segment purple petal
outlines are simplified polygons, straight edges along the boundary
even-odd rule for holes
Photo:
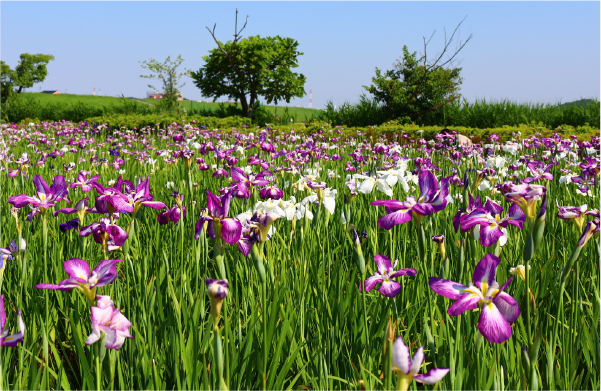
[[[424,360],[424,358],[423,347],[420,347],[416,352],[413,357],[411,361],[411,364],[409,374],[413,376],[414,376],[418,373],[421,366]]]
[[[209,212],[210,215],[214,217],[221,217],[225,216],[225,215],[221,206],[221,204],[219,198],[208,190],[206,190],[208,199],[207,200],[207,208]]]
[[[59,213],[70,214],[77,213],[78,211],[77,209],[73,208],[62,208],[55,211],[54,211],[53,215],[56,217],[58,214]]]
[[[482,224],[480,227],[480,242],[484,247],[488,247],[496,243],[503,234],[497,225],[486,225]]]
[[[393,226],[406,223],[412,219],[411,209],[402,209],[397,211],[390,213],[380,218],[377,223],[380,228],[388,230],[392,228]]]
[[[379,275],[375,275],[370,277],[364,282],[365,291],[369,291],[373,289],[377,284],[383,281],[381,276]],[[362,287],[360,285],[359,289],[360,293],[362,291]]]
[[[434,174],[431,171],[425,170],[419,174],[419,187],[422,195],[427,202],[431,200],[435,195],[438,191],[438,182]]]
[[[244,236],[237,242],[239,251],[246,257],[250,254],[251,248],[252,246],[248,237]]]
[[[429,201],[429,204],[431,204],[435,212],[443,210],[446,206],[448,202],[446,199],[449,193],[448,190],[448,186],[451,176],[446,178],[442,178],[440,186],[440,190],[434,198]]]
[[[494,343],[500,343],[504,342],[510,338],[512,334],[512,329],[508,321],[493,303],[489,303],[482,306],[481,314],[479,319],[478,328],[481,333],[486,339],[488,341]]]
[[[431,289],[438,294],[442,296],[454,300],[458,300],[466,293],[462,291],[468,288],[468,287],[458,283],[440,278],[434,277],[429,278],[429,284]]]
[[[476,266],[474,271],[473,280],[474,284],[478,286],[482,291],[482,283],[486,283],[489,288],[492,284],[496,273],[496,269],[500,262],[500,259],[496,256],[492,254],[488,254],[482,258]]]
[[[511,296],[504,292],[502,292],[493,299],[493,304],[497,307],[500,312],[505,318],[509,323],[516,321],[520,314],[519,306],[516,300]]]
[[[141,204],[147,207],[149,207],[153,209],[162,209],[166,208],[166,204],[162,203],[164,202],[156,201],[145,201],[141,203]]]
[[[107,285],[113,282],[117,277],[116,269],[116,265],[118,262],[122,262],[122,260],[102,260],[92,271],[97,274],[98,282],[94,286],[98,287]]]
[[[396,200],[378,200],[370,203],[370,205],[377,206],[384,206],[389,209],[389,210],[394,212],[405,208],[404,203],[400,201]]]
[[[228,218],[221,220],[222,227],[221,232],[222,230],[222,237],[224,241],[230,244],[234,244],[234,243],[238,242],[241,236],[242,228],[242,224],[238,220],[231,218]]]
[[[4,304],[4,295],[0,295],[0,330],[4,330],[5,325],[6,321],[5,311]]]
[[[39,196],[43,195],[47,198],[51,192],[50,188],[45,181],[40,175],[35,175],[32,180],[36,188],[36,192],[37,192]]]
[[[89,279],[90,273],[90,267],[86,261],[78,258],[74,258],[64,261],[63,266],[66,273],[72,278],[77,278],[86,281]]]
[[[384,274],[388,272],[392,268],[392,264],[389,258],[383,255],[376,255],[375,257],[374,255],[374,260],[377,266],[377,269],[380,274]]]
[[[513,225],[519,228],[519,229],[523,229],[523,225],[526,219],[526,215],[523,211],[517,204],[513,203],[510,207],[508,213],[507,217],[506,217],[498,224],[505,228],[509,224]]]
[[[401,287],[399,283],[395,281],[390,280],[388,281],[383,281],[378,289],[381,294],[387,297],[393,298],[394,297],[400,293]]]
[[[484,208],[493,216],[499,215],[502,213],[503,209],[500,205],[491,200],[487,200],[485,205]]]
[[[420,203],[413,206],[413,211],[423,216],[427,216],[436,212],[436,210],[433,205],[432,205],[428,203]]]
[[[400,335],[396,340],[393,345],[392,354],[393,367],[398,368],[404,375],[409,373],[411,363],[409,349],[404,343]]]
[[[230,171],[232,179],[237,182],[243,182],[248,180],[247,176],[246,175],[243,170],[237,167],[232,167]]]
[[[448,309],[447,313],[452,316],[456,316],[460,315],[469,310],[472,310],[478,307],[478,304],[480,300],[480,296],[473,294],[465,294],[452,305]]]
[[[414,276],[417,274],[417,270],[416,269],[406,268],[404,269],[400,269],[397,271],[396,271],[390,275],[390,278],[393,278],[406,275],[409,276]]]
[[[125,242],[128,237],[127,233],[124,229],[119,226],[115,225],[110,225],[107,230],[107,231],[110,235],[115,243],[116,246],[122,246]]]
[[[54,179],[52,186],[50,188],[50,193],[52,194],[53,198],[57,200],[61,200],[68,195],[68,188],[65,181],[64,177],[61,175],[57,175]]]
[[[414,380],[421,383],[430,385],[434,384],[438,382],[448,373],[450,369],[446,368],[433,368],[425,374],[415,375]]]
[[[32,197],[23,194],[21,195],[13,196],[9,197],[8,202],[17,208],[21,208],[29,204],[33,203],[37,203],[37,200]]]
[[[121,194],[115,194],[117,195],[112,195],[108,197],[107,198],[108,202],[118,211],[125,211],[129,213],[132,213],[134,209],[133,205],[129,203],[127,197]]]
[[[39,284],[35,285],[37,289],[47,289],[64,291],[68,291],[73,289],[77,287],[79,285],[58,285],[42,283],[43,284]]]

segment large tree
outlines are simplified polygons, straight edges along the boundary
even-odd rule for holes
[[[236,13],[236,27],[233,41],[223,43],[217,40],[214,32],[216,24],[212,31],[207,27],[218,46],[210,51],[208,56],[204,56],[205,65],[196,72],[190,72],[190,76],[194,79],[195,85],[200,89],[203,96],[212,97],[214,101],[223,96],[240,101],[244,116],[251,118],[258,97],[263,97],[267,103],[277,103],[282,100],[289,103],[291,98],[305,96],[304,86],[306,79],[304,75],[292,72],[292,68],[298,67],[297,58],[304,53],[297,51],[298,42],[291,38],[254,36],[242,39],[240,34],[246,26],[247,21],[239,32],[237,28],[237,10]]]
[[[23,89],[33,87],[34,84],[44,81],[47,75],[47,66],[49,62],[55,60],[53,55],[23,53],[20,56],[20,60],[13,72],[13,78],[12,83],[16,89],[16,93],[21,93]]]
[[[372,78],[372,86],[362,86],[374,96],[376,100],[385,106],[388,119],[399,119],[403,121],[413,121],[419,116],[438,109],[460,97],[459,88],[462,83],[462,79],[460,75],[462,69],[453,60],[470,39],[471,34],[464,43],[460,42],[456,49],[451,53],[449,52],[450,46],[462,22],[456,28],[448,40],[446,36],[442,51],[432,58],[428,58],[427,47],[434,34],[427,41],[424,37],[424,51],[418,59],[417,52],[410,53],[405,45],[403,49],[403,57],[394,64],[393,69],[383,72],[376,67],[376,76]]]

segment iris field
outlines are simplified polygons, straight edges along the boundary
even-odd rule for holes
[[[600,389],[600,343],[599,136],[588,139],[535,136],[502,141],[495,135],[481,145],[459,145],[452,134],[440,134],[433,140],[405,137],[370,139],[342,136],[339,130],[326,128],[312,134],[282,133],[269,128],[216,130],[195,124],[178,124],[134,131],[62,121],[25,126],[3,124],[0,129],[0,292],[0,388],[13,389],[499,389]]]

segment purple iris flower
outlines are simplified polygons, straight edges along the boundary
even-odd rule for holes
[[[217,169],[212,175],[212,177],[217,178],[221,177],[225,178],[229,176],[228,172],[224,169]]]
[[[95,242],[102,245],[103,248],[111,252],[120,248],[125,242],[128,237],[127,232],[122,228],[116,224],[112,224],[108,218],[102,218],[100,221],[81,228],[80,235],[86,237],[92,234]]]
[[[100,176],[98,175],[93,176],[88,179],[87,177],[90,173],[82,169],[77,176],[77,181],[69,184],[69,188],[80,187],[82,191],[87,192],[91,191],[93,187],[92,184],[96,182]]]
[[[230,244],[235,244],[240,239],[242,231],[242,224],[237,219],[227,217],[232,196],[229,192],[219,197],[215,195],[208,190],[206,190],[208,198],[207,204],[208,216],[201,216],[196,225],[195,230],[195,239],[198,239],[204,222],[208,222],[207,233],[211,238],[218,240],[222,238],[226,242]]]
[[[377,266],[377,272],[372,276],[367,279],[364,283],[365,287],[365,291],[370,291],[380,282],[381,284],[378,290],[384,296],[392,298],[400,293],[401,288],[401,284],[391,279],[405,275],[410,276],[415,276],[418,272],[414,269],[407,268],[405,269],[394,270],[398,261],[392,264],[390,259],[382,255],[377,255],[373,258]],[[362,287],[360,287],[360,291],[362,291]]]
[[[176,225],[182,216],[182,209],[183,211],[183,217],[185,218],[187,211],[184,205],[180,208],[178,204],[173,204],[172,208],[167,208],[167,210],[162,212],[157,215],[157,221],[162,225],[169,224],[167,223],[172,222]]]
[[[588,171],[583,170],[580,176],[574,177],[570,180],[575,183],[580,185],[580,186],[579,190],[583,193],[585,193],[589,191],[589,186],[594,186],[595,184],[594,177],[589,174]]]
[[[53,184],[49,187],[42,177],[36,174],[32,180],[36,187],[37,195],[32,197],[23,194],[9,197],[8,202],[17,208],[21,208],[29,204],[32,208],[36,208],[43,213],[49,208],[55,206],[57,202],[64,200],[70,202],[67,198],[68,190],[64,177],[61,175],[54,176]]]
[[[549,180],[553,180],[553,175],[549,172],[554,163],[550,163],[546,165],[540,161],[534,160],[529,162],[528,162],[527,166],[533,175],[533,176],[525,178],[524,181],[526,183],[531,183],[536,181],[542,178]]]
[[[231,176],[233,180],[239,183],[245,183],[250,190],[254,186],[264,186],[270,183],[268,180],[258,178],[258,176],[250,175],[246,175],[243,170],[237,167],[232,167],[230,171],[231,172]]]
[[[419,173],[419,186],[422,194],[417,200],[412,196],[408,196],[406,201],[388,200],[382,200],[374,201],[369,205],[380,206],[384,206],[388,215],[381,217],[378,221],[378,227],[389,230],[396,225],[405,223],[415,218],[420,223],[423,217],[442,210],[446,207],[447,203],[449,177],[443,178],[440,183],[440,189],[437,179],[431,171],[424,170]]]
[[[453,224],[455,232],[459,232],[460,227],[462,232],[467,232],[469,229],[464,229],[461,225],[461,218],[464,216],[469,214],[478,209],[483,207],[479,195],[475,200],[470,192],[468,194],[469,197],[468,208],[465,212],[461,207],[456,214],[453,219]]]
[[[274,186],[268,186],[260,190],[260,198],[264,200],[269,199],[278,200],[282,198],[283,196],[283,191],[280,189]]]
[[[462,231],[468,231],[476,225],[480,225],[480,242],[483,246],[488,247],[496,243],[504,235],[500,228],[505,228],[510,224],[522,229],[526,218],[524,212],[520,209],[518,205],[514,204],[510,206],[508,215],[503,218],[499,217],[504,208],[489,199],[483,208],[479,208],[466,215],[462,216],[460,220]]]
[[[593,221],[590,221],[586,224],[582,234],[578,242],[578,246],[582,247],[595,235],[599,235],[601,228],[601,224],[599,216],[596,216]]]
[[[499,186],[501,193],[504,195],[506,202],[516,203],[526,215],[527,218],[534,218],[537,214],[536,205],[537,207],[537,201],[541,200],[546,193],[546,187],[541,185],[534,185],[525,183],[518,185],[513,184],[504,184]]]
[[[17,311],[17,315],[19,331],[17,334],[8,335],[9,330],[5,329],[6,319],[5,309],[4,302],[4,295],[0,295],[0,346],[15,347],[18,343],[23,342],[24,338],[24,334],[25,328],[20,311]]]
[[[586,216],[589,215],[595,215],[599,212],[592,210],[588,211],[588,206],[589,205],[585,204],[579,207],[565,206],[566,207],[559,206],[558,202],[556,199],[557,209],[558,207],[557,217],[567,221],[571,221],[581,230]]]
[[[75,219],[68,221],[65,223],[59,225],[59,230],[63,233],[64,233],[69,230],[76,228],[78,228],[80,224],[79,218],[75,218]]]
[[[149,176],[145,180],[138,184],[134,190],[125,194],[119,193],[109,196],[109,201],[114,207],[117,210],[131,213],[136,216],[141,207],[144,206],[154,209],[163,209],[167,206],[162,202],[152,200],[155,198],[150,194],[149,187]]]
[[[480,307],[481,311],[477,327],[480,332],[489,342],[498,343],[504,342],[512,336],[512,328],[510,323],[516,321],[520,314],[520,310],[517,301],[504,291],[513,279],[512,277],[500,287],[495,279],[496,269],[500,262],[500,258],[488,253],[476,266],[473,277],[473,281],[475,285],[465,286],[459,283],[435,277],[429,278],[429,284],[432,290],[440,295],[456,301],[447,311],[448,315],[455,316],[462,314],[466,311]]]
[[[73,289],[77,289],[85,295],[90,301],[94,301],[96,288],[108,285],[117,279],[116,263],[122,260],[102,260],[90,273],[90,266],[86,261],[78,258],[72,258],[63,263],[64,268],[69,277],[68,279],[61,281],[58,285],[43,283],[35,286],[39,289],[47,289],[63,291],[68,291]]]

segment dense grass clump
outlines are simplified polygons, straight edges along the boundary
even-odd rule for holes
[[[583,126],[587,124],[598,128],[601,120],[600,103],[597,99],[585,100],[580,104],[566,104],[519,103],[507,100],[493,101],[487,101],[483,99],[471,103],[466,101],[461,102],[457,100],[437,110],[411,118],[412,123],[425,126],[457,126],[477,128],[489,128],[535,124],[539,124],[554,129],[563,125],[576,126]],[[335,125],[348,126],[359,126],[380,125],[395,118],[388,118],[385,107],[366,96],[362,96],[357,104],[346,102],[335,110],[333,103],[329,102],[321,118]]]

